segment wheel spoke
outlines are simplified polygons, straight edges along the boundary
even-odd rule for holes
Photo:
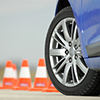
[[[77,82],[79,83],[79,81],[77,69],[76,62],[74,58],[73,61],[73,65],[75,77]]]
[[[81,50],[77,50],[76,53],[77,55],[82,56],[82,54]]]
[[[80,43],[79,38],[75,41],[78,47],[80,46]]]
[[[71,38],[72,38],[74,27],[75,20],[74,18],[72,22],[71,33]]]
[[[66,66],[65,66],[63,78],[62,83],[65,85],[67,81],[68,77],[68,74],[71,67],[71,64],[69,63],[68,62]]]
[[[71,39],[68,32],[66,24],[66,20],[64,19],[62,22],[63,32],[64,30],[63,34],[64,32],[64,36],[67,42],[69,42]]]
[[[54,69],[58,66],[59,66],[61,62],[66,58],[64,57],[59,61],[57,63],[53,68]]]
[[[68,43],[65,41],[57,31],[56,32],[55,30],[56,34],[61,41],[66,47],[68,50],[69,48]]]
[[[77,64],[78,66],[84,74],[86,74],[88,70],[89,69],[85,67],[79,58],[77,60]]]
[[[72,76],[73,85],[75,82],[74,74],[73,67],[74,66],[71,66],[71,70]]]
[[[58,74],[64,66],[68,60],[69,58],[69,56],[67,56],[67,57],[62,63],[59,67],[56,72],[56,74]]]
[[[66,49],[51,49],[50,52],[50,56],[65,56],[66,54],[65,53]]]
[[[73,37],[73,41],[77,40],[76,39],[77,30],[77,26],[76,24],[74,31]]]
[[[63,47],[66,48],[57,38],[52,36],[53,39],[59,44]]]

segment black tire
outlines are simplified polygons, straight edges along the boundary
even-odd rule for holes
[[[53,21],[52,22],[48,31],[45,43],[45,60],[47,68],[48,73],[52,82],[54,85],[58,90],[59,91],[64,94],[67,95],[74,95],[89,96],[95,96],[100,94],[100,88],[97,87],[100,87],[100,72],[98,71],[91,70],[89,69],[87,74],[83,81],[79,84],[73,87],[69,87],[64,85],[60,82],[59,81],[55,76],[51,66],[49,55],[50,52],[49,51],[50,40],[54,29],[58,22],[62,20],[63,18],[67,18],[70,17],[74,18],[74,16],[71,8],[69,7],[70,8],[65,8],[57,14]]]

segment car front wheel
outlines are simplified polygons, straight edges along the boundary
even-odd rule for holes
[[[92,70],[89,69],[86,64],[83,58],[80,43],[78,33],[78,29],[73,13],[71,8],[69,7],[70,8],[66,8],[59,12],[52,22],[48,31],[48,32],[45,44],[45,59],[48,73],[54,85],[58,90],[64,94],[69,95],[99,95],[100,91],[100,90],[96,88],[99,87],[100,77],[99,72]]]

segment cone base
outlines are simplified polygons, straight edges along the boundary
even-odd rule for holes
[[[27,90],[31,87],[14,87],[13,90]]]
[[[43,92],[60,92],[56,89],[54,89],[46,88],[41,91]]]
[[[44,89],[42,88],[30,88],[29,91],[42,91]]]
[[[3,86],[4,87],[0,87],[0,89],[13,89],[13,87]]]

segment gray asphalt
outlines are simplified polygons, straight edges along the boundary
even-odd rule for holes
[[[79,96],[80,97],[74,96],[67,96],[63,95],[60,93],[50,93],[36,92],[22,91],[7,90],[0,90],[0,100],[100,100],[100,97],[99,96],[95,97],[81,97]]]

